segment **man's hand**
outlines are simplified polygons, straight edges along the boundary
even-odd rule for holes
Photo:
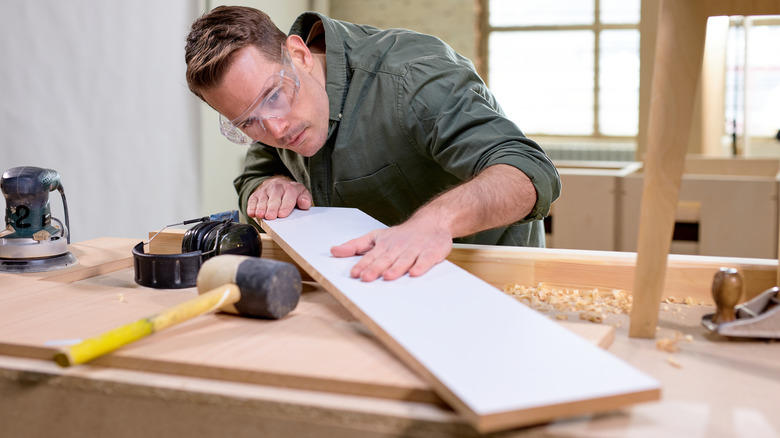
[[[305,186],[286,177],[280,176],[276,176],[267,179],[252,193],[248,199],[247,208],[247,215],[254,218],[272,220],[278,218],[283,218],[290,215],[295,206],[303,210],[309,209],[312,204],[312,196]]]
[[[386,280],[394,280],[408,272],[411,276],[420,276],[448,256],[452,248],[452,238],[467,236],[483,230],[506,225],[519,221],[531,212],[537,200],[535,189],[530,179],[520,169],[504,164],[498,164],[487,168],[473,179],[443,193],[415,212],[406,222],[394,227],[373,231],[361,237],[331,248],[331,254],[336,257],[346,257],[363,254],[363,258],[351,269],[351,276],[366,281],[373,281],[381,276]]]
[[[350,271],[351,276],[367,282],[373,281],[380,277],[388,281],[399,278],[408,272],[410,276],[419,276],[425,273],[448,256],[452,248],[452,237],[447,230],[434,223],[412,219],[398,226],[373,231],[363,236],[331,248],[332,255],[336,257],[348,257],[356,255],[364,255],[361,259]]]

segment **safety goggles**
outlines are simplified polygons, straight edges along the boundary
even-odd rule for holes
[[[297,99],[300,82],[288,51],[283,43],[281,49],[281,67],[279,71],[267,79],[259,94],[252,104],[241,115],[230,121],[220,114],[220,133],[235,144],[248,145],[260,140],[267,134],[264,120],[281,118],[289,113]]]

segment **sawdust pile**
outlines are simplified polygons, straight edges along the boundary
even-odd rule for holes
[[[610,291],[602,291],[598,289],[584,289],[554,288],[541,283],[534,287],[528,287],[517,284],[507,284],[504,288],[504,292],[534,309],[541,311],[578,312],[580,319],[600,323],[610,314],[630,313],[632,301],[632,295],[625,290],[614,289]],[[557,319],[565,319],[562,315],[557,315]]]

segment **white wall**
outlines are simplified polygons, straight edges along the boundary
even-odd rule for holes
[[[19,165],[53,168],[60,173],[69,205],[73,242],[104,236],[144,238],[149,230],[205,214],[237,208],[237,197],[231,182],[240,171],[246,148],[230,143],[218,134],[216,113],[188,92],[184,75],[184,42],[193,19],[219,2],[186,0],[149,1],[85,0],[54,1],[46,0],[0,0],[0,172]],[[327,11],[327,0],[263,1],[240,2],[266,11],[285,33],[299,12],[312,9]],[[53,215],[64,220],[59,196],[55,191],[50,196]]]
[[[23,165],[52,168],[59,172],[68,199],[73,242],[103,236],[143,238],[149,230],[199,214],[199,116],[197,102],[189,93],[184,80],[183,48],[188,26],[197,14],[197,4],[191,0],[135,1],[72,0],[64,2],[41,0],[0,0],[0,144],[0,170]],[[54,217],[63,218],[59,196],[55,191],[50,197]]]

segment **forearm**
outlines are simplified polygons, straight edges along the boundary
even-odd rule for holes
[[[522,220],[533,210],[537,200],[536,191],[530,179],[521,171],[513,166],[498,164],[487,168],[473,179],[454,188],[438,196],[415,212],[409,221],[434,226],[438,229],[449,230],[453,238],[467,236],[484,230],[507,225]]]

